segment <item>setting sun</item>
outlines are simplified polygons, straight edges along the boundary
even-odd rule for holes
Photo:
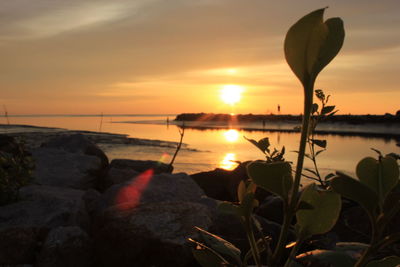
[[[221,98],[224,103],[228,104],[233,105],[240,101],[242,92],[243,92],[243,87],[238,85],[224,85],[221,91]]]

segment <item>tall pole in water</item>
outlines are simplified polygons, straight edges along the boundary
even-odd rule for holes
[[[5,117],[7,121],[7,124],[10,125],[10,123],[8,115],[7,109],[5,105],[3,105],[5,113]]]
[[[103,131],[102,130],[103,117],[103,113],[102,111],[100,117],[100,121],[99,132]]]

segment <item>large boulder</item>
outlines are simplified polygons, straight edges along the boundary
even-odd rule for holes
[[[191,178],[191,177],[184,173],[170,174],[162,174],[154,175],[152,171],[149,170],[134,177],[127,182],[115,185],[104,192],[102,199],[102,208],[105,208],[116,205],[128,207],[132,207],[144,204],[162,202],[168,201],[173,202],[199,202],[203,201],[204,192],[202,190]]]
[[[193,266],[194,260],[187,242],[187,238],[197,238],[193,227],[197,226],[207,229],[211,224],[215,209],[211,200],[205,197],[204,193],[190,177],[183,173],[153,175],[152,171],[148,170],[135,177],[128,182],[112,186],[102,195],[96,206],[96,196],[94,192],[87,196],[88,202],[92,208],[95,206],[92,235],[94,236],[96,265],[101,266]]]
[[[41,145],[42,147],[58,149],[66,151],[72,153],[78,153],[86,155],[93,156],[99,158],[103,167],[108,167],[108,159],[104,152],[95,144],[92,142],[85,136],[81,134],[73,134],[71,135],[63,135],[53,138],[46,142]]]
[[[35,161],[35,169],[33,173],[36,183],[44,185],[67,187],[78,189],[87,189],[97,187],[105,173],[108,166],[108,160],[104,153],[94,144],[81,134],[75,134],[56,137],[45,143],[40,147],[33,150],[32,155]]]
[[[32,185],[21,188],[19,195],[21,201],[0,207],[0,229],[11,227],[23,227],[27,226],[31,227],[50,228],[59,226],[78,225],[84,227],[88,227],[88,216],[85,208],[85,204],[82,198],[84,191],[58,187]]]
[[[36,266],[41,267],[51,267],[55,266],[60,267],[68,267],[72,266],[77,267],[84,267],[91,266],[93,261],[92,248],[92,243],[87,233],[77,226],[71,226],[67,227],[59,227],[51,230],[47,236],[39,256]]]
[[[0,207],[0,264],[24,264],[33,263],[38,251],[48,232],[53,228],[61,226],[80,226],[88,229],[88,217],[82,197],[85,192],[78,190],[56,187],[32,185],[20,189],[20,201],[15,203]]]
[[[232,171],[230,171],[218,168],[212,171],[196,173],[191,175],[193,179],[204,191],[207,196],[216,199],[226,201],[237,201],[237,188],[241,180],[247,180],[248,178],[246,171],[246,163],[242,163]]]
[[[39,184],[52,186],[67,187],[77,189],[88,189],[96,186],[98,182],[98,176],[94,174],[101,170],[101,161],[96,157],[77,153],[73,153],[62,150],[51,148],[36,148],[32,153],[35,163],[35,168],[33,173],[34,181]]]
[[[5,266],[21,264],[27,264],[35,262],[36,253],[40,250],[40,247],[45,238],[47,234],[46,230],[35,227],[12,227],[7,228],[0,228],[0,266]]]
[[[104,177],[103,181],[101,182],[100,189],[103,191],[112,186],[121,183],[126,182],[130,180],[139,174],[151,170],[153,174],[169,173],[173,172],[172,171],[171,167],[167,164],[162,163],[157,161],[145,160],[116,159],[113,159],[110,164],[107,173]]]
[[[202,204],[190,202],[159,202],[141,205],[135,208],[128,210],[122,210],[117,207],[112,207],[105,212],[101,218],[97,217],[94,237],[96,266],[196,266],[187,239],[197,237],[193,227],[196,226],[206,229],[211,225],[211,217],[208,208]]]

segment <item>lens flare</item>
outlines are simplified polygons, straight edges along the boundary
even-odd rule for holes
[[[154,169],[148,169],[140,174],[128,185],[120,190],[117,195],[115,199],[115,204],[122,210],[127,210],[135,208],[140,202],[140,199],[147,186],[154,174]]]

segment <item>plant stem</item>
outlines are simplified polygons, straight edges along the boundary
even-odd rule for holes
[[[377,243],[379,240],[379,236],[378,229],[374,216],[368,213],[371,224],[371,240],[369,246],[363,253],[359,260],[358,260],[354,266],[355,267],[361,267],[365,265],[369,258],[371,253],[375,250],[375,247]]]
[[[255,262],[258,267],[261,267],[262,265],[260,257],[260,254],[258,249],[256,239],[255,241],[254,233],[252,225],[251,218],[247,218],[245,223],[247,230],[247,235],[249,243],[251,247],[252,255],[253,253],[253,258]]]
[[[304,112],[302,122],[301,136],[298,156],[295,177],[294,182],[289,199],[289,203],[288,207],[285,211],[284,215],[284,219],[279,238],[277,246],[276,246],[272,261],[275,266],[278,266],[281,259],[284,248],[286,243],[290,225],[296,210],[297,198],[298,191],[299,191],[301,175],[303,166],[306,146],[308,135],[308,131],[310,119],[310,115],[313,101],[313,82],[310,82],[309,88],[304,88]]]

